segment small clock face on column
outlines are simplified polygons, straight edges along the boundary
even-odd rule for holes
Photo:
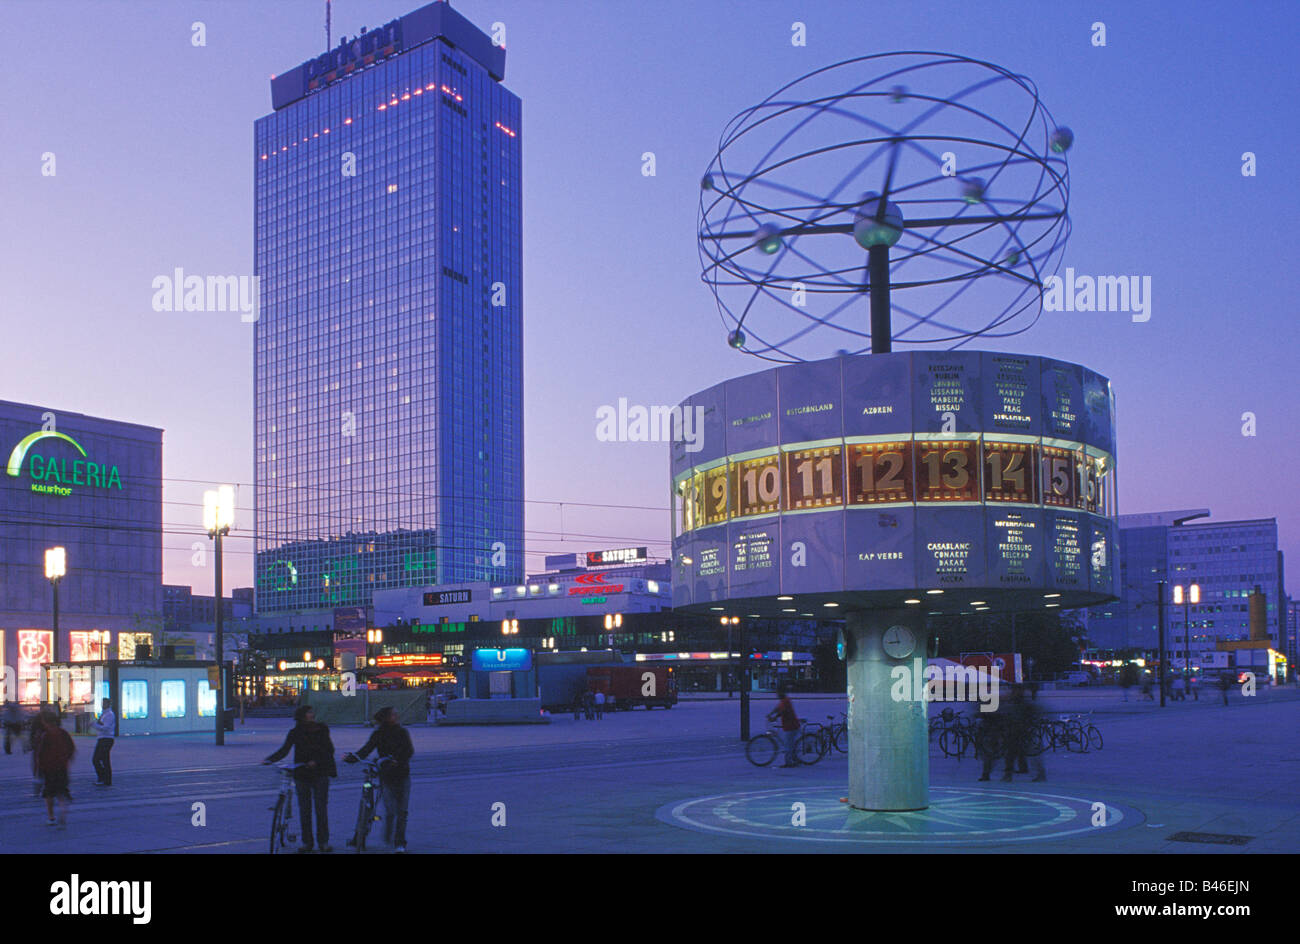
[[[892,658],[901,659],[909,657],[915,649],[915,636],[911,630],[903,626],[896,625],[890,627],[885,631],[882,642],[885,653]]]

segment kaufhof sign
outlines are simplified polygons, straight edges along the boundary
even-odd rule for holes
[[[69,435],[52,430],[43,430],[29,434],[18,442],[10,453],[6,471],[8,476],[20,479],[26,474],[33,492],[64,497],[71,495],[76,487],[107,490],[124,488],[117,465],[92,460],[82,445]]]

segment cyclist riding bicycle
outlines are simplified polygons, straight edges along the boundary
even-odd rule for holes
[[[780,719],[783,739],[786,753],[785,761],[780,767],[793,767],[797,765],[796,754],[796,745],[802,722],[798,717],[788,696],[788,689],[782,684],[777,687],[778,701],[776,707],[766,716],[769,722]]]
[[[355,753],[345,754],[343,760],[348,763],[357,763],[359,758],[364,758],[373,750],[378,750],[378,754],[392,759],[392,763],[382,764],[379,773],[385,816],[385,837],[399,854],[406,851],[406,828],[411,784],[409,762],[414,752],[409,732],[399,724],[397,711],[391,707],[384,707],[373,716],[378,726],[363,747]]]

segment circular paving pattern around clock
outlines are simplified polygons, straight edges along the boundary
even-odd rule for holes
[[[840,799],[846,795],[845,786],[810,786],[708,796],[665,805],[656,811],[656,817],[667,824],[699,831],[748,838],[841,843],[931,845],[980,844],[1043,840],[1095,833],[1136,825],[1144,819],[1140,811],[1098,799],[985,787],[930,787],[930,808],[915,812],[871,812],[852,809]],[[796,825],[802,811],[803,824]]]

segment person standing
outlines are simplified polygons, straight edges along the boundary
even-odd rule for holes
[[[15,701],[5,701],[3,718],[4,736],[4,752],[12,755],[12,739],[17,738],[21,739],[21,730],[22,724],[21,713]]]
[[[112,786],[112,772],[110,756],[116,732],[116,719],[111,707],[111,699],[105,696],[101,704],[102,708],[100,716],[92,725],[98,737],[92,759],[97,778],[96,785],[103,786]]]
[[[1010,744],[1010,727],[1009,718],[1010,710],[1005,699],[1000,699],[993,712],[982,712],[977,720],[978,727],[976,733],[978,750],[983,759],[979,781],[989,781],[992,770],[997,759],[1005,755],[1007,763],[1005,779],[1010,779],[1009,771],[1012,760],[1012,748]]]
[[[1221,691],[1224,708],[1228,706],[1228,696],[1231,683],[1227,673],[1220,673],[1218,681],[1219,687]]]
[[[1032,740],[1036,735],[1040,718],[1039,707],[1025,699],[1023,688],[1015,684],[1011,689],[1011,712],[1009,729],[1007,733],[1007,749],[1003,780],[1012,781],[1013,766],[1018,773],[1030,773],[1028,757],[1032,757],[1033,773],[1032,782],[1045,781],[1045,767],[1040,752],[1031,752]]]
[[[379,775],[385,814],[385,837],[394,847],[396,853],[405,853],[407,848],[406,831],[411,783],[409,762],[414,752],[409,732],[400,724],[396,710],[390,706],[379,709],[374,718],[378,726],[362,748],[355,753],[345,754],[343,760],[348,763],[355,763],[377,749],[378,756],[392,761],[380,766]]]
[[[315,721],[314,709],[308,705],[301,705],[294,712],[295,727],[290,730],[282,747],[262,762],[268,765],[282,759],[293,746],[295,764],[300,765],[293,771],[299,805],[302,846],[297,850],[301,853],[313,852],[312,810],[314,806],[316,823],[316,845],[323,854],[334,851],[329,843],[328,808],[329,778],[338,776],[333,746],[327,725]]]
[[[597,691],[594,696],[596,717],[597,720],[603,720],[603,714],[605,703],[605,696],[603,691]]]
[[[777,691],[778,701],[776,707],[766,716],[769,722],[779,719],[781,724],[781,733],[785,748],[785,761],[780,767],[793,767],[797,765],[796,750],[797,737],[800,730],[801,723],[788,696],[788,689],[783,684],[778,686]]]
[[[35,762],[44,783],[41,794],[45,799],[49,826],[55,826],[55,799],[60,800],[60,811],[57,826],[66,827],[68,810],[70,800],[68,767],[75,752],[75,747],[70,736],[58,723],[57,717],[51,712],[40,713],[35,723],[41,726],[42,732],[35,749]]]

